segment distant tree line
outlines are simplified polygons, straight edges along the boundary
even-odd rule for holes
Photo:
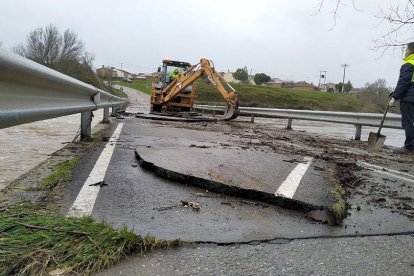
[[[260,85],[261,85],[270,81],[271,79],[272,78],[264,73],[258,73],[256,74],[255,74],[253,79],[255,83],[255,84]]]
[[[353,88],[353,86],[351,82],[349,80],[345,85],[341,82],[335,85],[335,88],[337,92],[341,93],[342,91],[342,86],[344,86],[343,88],[343,92],[345,93],[349,93]]]
[[[389,95],[392,90],[391,88],[387,87],[385,79],[379,79],[372,83],[367,83],[361,91],[356,94],[357,99],[362,106],[361,112],[375,112],[382,113],[386,107],[388,103]],[[399,113],[398,108],[395,108],[391,111],[394,112]]]
[[[92,67],[93,55],[85,50],[83,42],[73,30],[66,29],[62,34],[56,26],[51,24],[43,28],[42,27],[37,28],[28,34],[25,42],[17,44],[16,46],[12,47],[12,51],[36,62],[82,81],[103,89],[103,84],[95,74]]]
[[[234,79],[235,79],[243,83],[248,83],[249,81],[249,75],[246,68],[238,68],[232,75]],[[256,85],[261,85],[270,81],[271,79],[272,78],[264,73],[258,73],[254,75],[253,80]]]
[[[243,83],[247,83],[248,81],[249,76],[247,70],[242,68],[238,68],[232,75],[234,79],[238,80]]]

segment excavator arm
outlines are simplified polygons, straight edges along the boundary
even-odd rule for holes
[[[209,60],[202,58],[199,64],[193,65],[184,72],[180,74],[177,79],[172,82],[166,87],[161,91],[160,103],[166,103],[172,100],[177,94],[181,92],[196,81],[198,79],[203,76],[207,76],[210,81],[216,88],[224,98],[227,104],[227,107],[223,116],[223,120],[228,120],[235,119],[238,115],[239,112],[238,107],[238,102],[237,91],[229,84],[217,73]],[[223,85],[222,82],[228,87],[230,91],[227,91]],[[195,69],[199,66],[200,65],[199,69]]]

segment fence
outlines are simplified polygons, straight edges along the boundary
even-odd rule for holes
[[[86,139],[90,138],[91,132],[91,127],[92,111],[102,108],[104,108],[103,122],[109,122],[109,107],[114,112],[125,108],[128,103],[127,100],[110,94],[104,91],[34,62],[18,55],[0,49],[0,129],[26,123],[48,119],[77,113],[81,113],[81,139]]]

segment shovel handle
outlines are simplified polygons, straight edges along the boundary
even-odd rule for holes
[[[377,134],[377,137],[381,136],[380,135],[381,130],[383,126],[385,119],[390,107],[390,103],[392,99],[392,97],[390,97],[386,108],[381,121],[380,124]]]

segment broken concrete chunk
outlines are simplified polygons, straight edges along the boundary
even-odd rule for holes
[[[309,218],[316,221],[323,223],[329,223],[327,224],[331,226],[335,225],[335,220],[334,216],[330,210],[326,208],[325,209],[319,210],[315,210],[308,213]]]

